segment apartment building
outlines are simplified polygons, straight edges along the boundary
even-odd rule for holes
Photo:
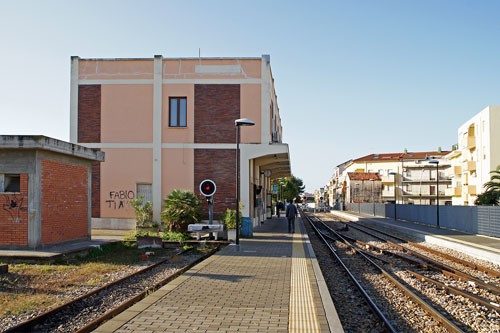
[[[255,126],[241,127],[240,150],[240,197],[244,207],[242,213],[244,217],[252,218],[255,225],[271,214],[272,180],[291,175],[288,145],[282,142],[283,129],[268,55],[252,58],[167,58],[159,55],[152,58],[136,59],[85,59],[71,57],[71,142],[106,152],[106,162],[94,165],[92,172],[92,221],[102,225],[122,227],[134,223],[134,213],[129,201],[142,195],[153,203],[154,220],[159,222],[164,198],[174,189],[187,189],[199,194],[199,184],[205,179],[212,179],[216,184],[214,211],[216,220],[227,208],[236,209],[236,119],[248,118],[255,122]]]
[[[451,204],[451,196],[446,195],[445,189],[451,186],[451,180],[449,176],[450,170],[450,163],[443,157],[450,152],[427,151],[427,152],[388,153],[380,154],[372,154],[350,161],[345,167],[343,174],[354,173],[375,173],[381,176],[382,190],[382,198],[383,202],[403,204],[436,204],[436,197],[437,185],[439,188],[440,204]],[[344,198],[352,191],[345,182],[342,191]],[[435,164],[429,163],[429,160],[439,160],[438,168]]]
[[[346,166],[351,164],[352,160],[347,161],[342,163],[336,166],[334,170],[334,173],[331,180],[332,185],[332,189],[333,195],[331,207],[334,207],[339,204],[345,202],[346,194],[346,190],[345,179],[347,175],[344,171],[345,171]],[[341,207],[336,207],[339,208]]]
[[[452,165],[452,187],[447,190],[447,195],[452,196],[452,201],[453,205],[473,205],[478,195],[484,191],[484,184],[490,180],[490,172],[496,169],[500,164],[500,106],[488,106],[458,128],[458,148],[447,155]]]

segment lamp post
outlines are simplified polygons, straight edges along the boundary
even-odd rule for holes
[[[436,225],[437,228],[440,228],[439,219],[439,160],[430,160],[429,163],[434,164],[436,164],[436,204],[437,208]]]
[[[240,193],[239,179],[240,175],[240,150],[239,146],[240,140],[240,126],[252,126],[256,124],[252,120],[245,118],[235,120],[236,132],[236,190],[236,245],[239,245],[239,225],[240,213],[239,211]]]
[[[397,199],[396,176],[397,175],[396,172],[391,171],[390,173],[389,171],[389,175],[392,175],[394,178],[394,195],[395,199],[394,208],[394,220],[397,220],[397,214],[396,216],[397,210]]]
[[[372,182],[371,191],[371,195],[373,203],[373,216],[375,216],[375,199],[373,194],[373,190],[374,184],[375,179],[371,178],[373,179],[370,179],[371,184]]]

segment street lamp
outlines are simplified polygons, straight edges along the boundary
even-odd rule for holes
[[[240,126],[252,126],[256,124],[252,120],[245,118],[235,120],[236,132],[237,132],[236,139],[236,146],[237,144],[236,151],[236,245],[239,245],[239,218],[240,220],[239,212],[240,190],[239,184],[240,166],[240,151],[239,147],[240,139]]]
[[[374,183],[375,179],[370,179],[371,184],[372,182],[371,191],[371,195],[373,203],[373,216],[375,216],[375,200],[373,192]]]
[[[394,176],[394,195],[395,199],[394,208],[394,220],[397,220],[397,214],[396,216],[397,210],[397,196],[396,181],[396,177],[397,173],[393,171],[392,171],[388,174]]]
[[[430,160],[429,163],[434,164],[436,164],[436,196],[437,214],[436,227],[439,228],[440,228],[439,219],[439,160]]]

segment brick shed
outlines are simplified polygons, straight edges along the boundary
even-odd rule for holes
[[[104,161],[104,153],[78,145],[43,136],[18,136],[0,135],[0,248],[8,249],[38,248],[51,244],[90,238],[92,165]]]

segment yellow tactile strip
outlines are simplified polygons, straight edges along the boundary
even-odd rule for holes
[[[303,245],[302,236],[301,232],[295,232],[293,239],[292,258],[290,296],[289,325],[289,332],[316,332],[320,331],[318,320],[313,298],[313,294],[308,272],[306,257]],[[300,230],[297,220],[296,222],[296,230]]]

